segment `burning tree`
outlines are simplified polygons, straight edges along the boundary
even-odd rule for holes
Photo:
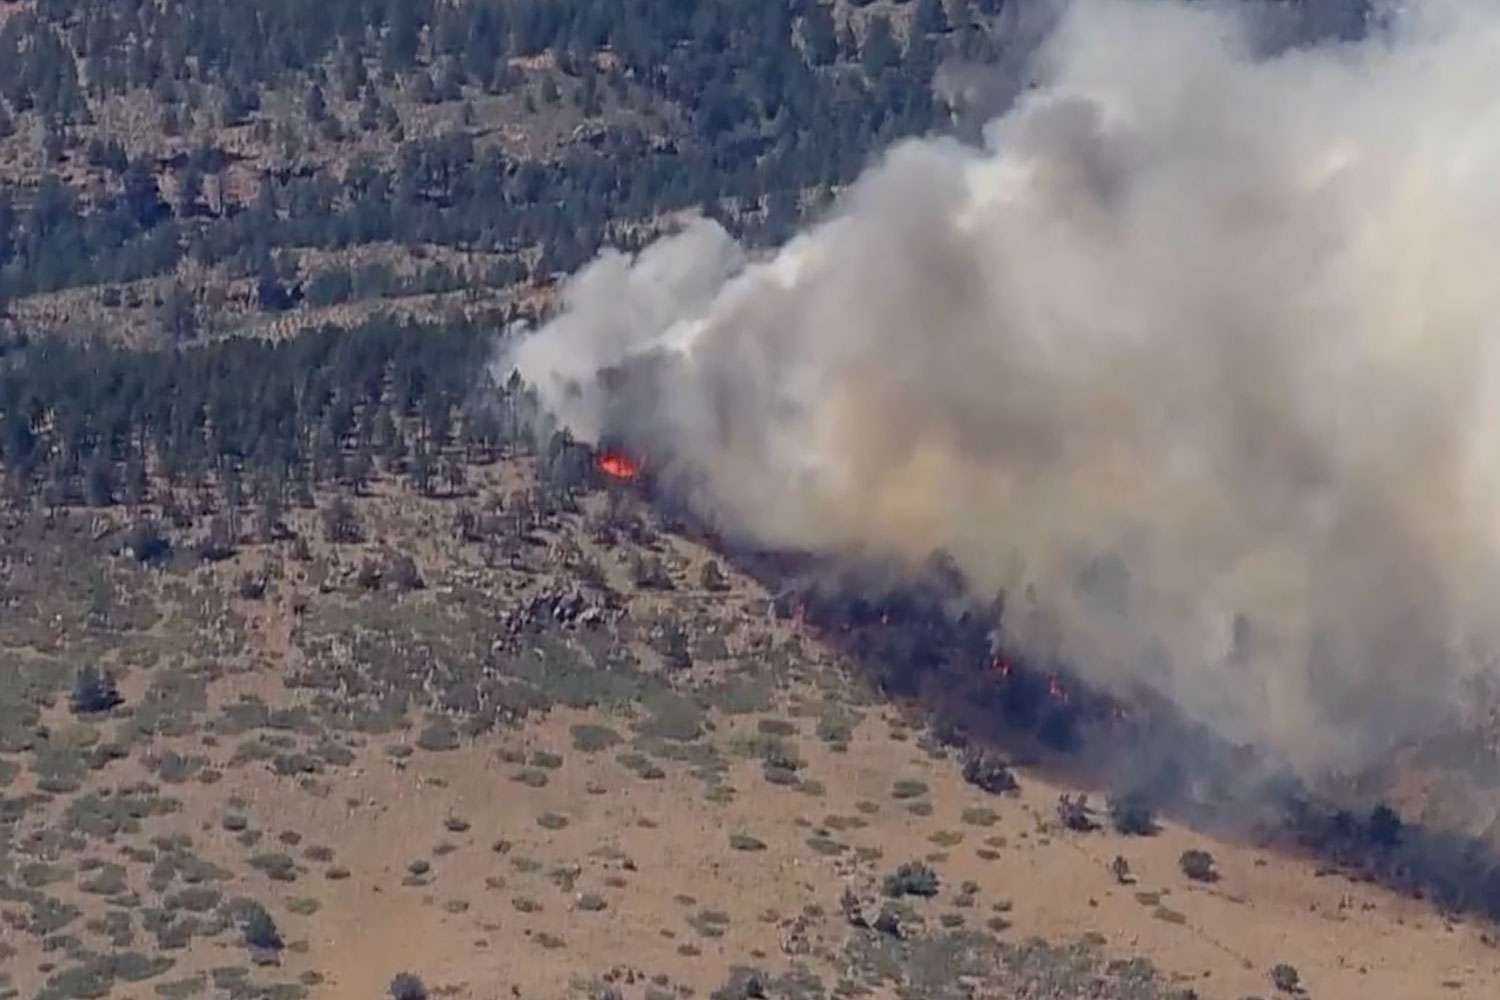
[[[596,467],[606,478],[619,482],[633,482],[640,473],[640,464],[620,451],[604,450],[596,458]]]

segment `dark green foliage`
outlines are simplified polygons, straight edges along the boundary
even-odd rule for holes
[[[126,533],[125,545],[134,559],[142,563],[149,563],[159,561],[169,554],[171,549],[170,543],[162,531],[160,524],[154,518],[141,518],[134,522]]]
[[[883,881],[882,890],[887,897],[896,898],[909,895],[923,897],[931,897],[937,894],[939,886],[938,876],[931,868],[920,862],[909,862],[903,864]]]
[[[220,166],[206,155],[182,168],[176,212],[164,202],[150,168],[109,142],[90,145],[87,160],[119,177],[119,192],[94,207],[52,176],[29,210],[0,221],[0,288],[13,295],[169,272],[187,247],[205,264],[233,258],[255,280],[258,305],[271,312],[295,306],[303,290],[248,260],[258,247],[425,241],[514,252],[525,246],[543,246],[542,273],[572,270],[591,254],[612,225],[698,204],[742,203],[749,210],[726,219],[751,237],[776,235],[785,220],[761,216],[767,194],[794,201],[806,190],[848,181],[877,149],[934,124],[930,76],[940,53],[904,53],[887,19],[877,16],[860,53],[837,35],[829,5],[745,0],[684,4],[674,0],[528,0],[515,4],[372,3],[352,0],[310,5],[280,0],[250,8],[224,0],[173,0],[149,8],[42,0],[34,17],[9,19],[0,35],[0,93],[14,110],[36,109],[60,125],[85,114],[79,62],[63,35],[84,44],[89,91],[102,97],[147,87],[173,100],[186,89],[215,94],[223,126],[236,127],[259,115],[263,87],[297,85],[307,119],[326,134],[338,134],[325,86],[360,102],[355,124],[363,131],[401,126],[366,76],[365,59],[378,59],[418,102],[466,101],[475,89],[496,94],[517,83],[508,58],[550,50],[577,78],[566,91],[592,117],[617,93],[680,108],[681,134],[662,144],[634,129],[607,127],[600,144],[573,146],[553,162],[515,167],[496,152],[479,153],[466,133],[411,141],[393,170],[336,172],[332,167],[267,182],[271,191],[239,213],[208,211],[198,178]],[[339,280],[307,289],[308,298],[325,303],[349,294]],[[942,31],[942,5],[928,2],[919,10],[924,32]],[[175,337],[192,335],[185,311],[171,309],[162,324]],[[555,73],[540,79],[544,101],[563,100]],[[607,46],[619,66],[597,70],[591,54]],[[330,59],[336,67],[324,84],[309,72]],[[52,128],[52,151],[62,153],[63,129]]]
[[[433,752],[453,750],[460,746],[460,734],[454,723],[445,718],[437,718],[427,725],[418,736],[417,745],[422,749]]]
[[[0,399],[26,401],[24,409],[0,408],[0,463],[11,477],[39,489],[52,478],[58,503],[83,502],[82,471],[92,469],[94,501],[113,499],[123,478],[128,502],[132,467],[156,462],[169,480],[197,476],[216,482],[227,501],[253,502],[269,514],[264,533],[275,535],[280,512],[297,485],[336,480],[359,455],[358,441],[373,438],[383,416],[391,437],[405,432],[390,419],[390,409],[431,426],[465,419],[473,398],[501,399],[515,419],[502,445],[526,435],[536,407],[529,395],[507,402],[502,389],[475,392],[474,373],[483,370],[494,345],[489,327],[459,323],[436,327],[377,320],[352,331],[321,330],[276,343],[236,338],[184,349],[144,352],[62,340],[0,341],[0,379]],[[167,555],[162,527],[142,519],[123,540],[139,558],[158,559]],[[231,555],[239,539],[228,510],[201,537],[201,554],[216,559]],[[359,527],[349,505],[334,500],[328,506],[330,535],[339,540],[358,539]],[[160,499],[166,521],[193,521],[170,491]]]
[[[1182,853],[1179,859],[1180,868],[1187,877],[1196,881],[1211,882],[1217,880],[1219,876],[1214,866],[1214,860],[1211,854],[1203,850],[1191,849]]]
[[[571,727],[571,732],[574,748],[585,753],[598,753],[618,745],[621,741],[620,735],[608,727],[592,724],[578,724]]]
[[[1270,977],[1275,988],[1283,992],[1296,994],[1302,992],[1300,976],[1295,967],[1285,963],[1279,963],[1270,970]]]

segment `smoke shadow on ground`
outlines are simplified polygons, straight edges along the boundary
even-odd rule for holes
[[[796,622],[846,657],[888,698],[921,711],[937,740],[974,760],[989,754],[1098,792],[1136,812],[1165,815],[1201,831],[1302,857],[1351,879],[1376,883],[1452,912],[1476,914],[1500,922],[1500,853],[1483,837],[1407,822],[1377,797],[1328,793],[1300,779],[1256,748],[1236,745],[1183,715],[1169,701],[1147,688],[1107,695],[1085,685],[1065,664],[1029,662],[992,643],[1005,614],[1024,613],[1024,604],[999,597],[981,606],[966,595],[964,582],[950,561],[936,555],[921,572],[792,554],[730,551],[727,558],[773,593],[773,614]]]

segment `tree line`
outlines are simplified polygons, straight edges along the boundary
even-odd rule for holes
[[[161,503],[166,492],[212,497],[234,509],[257,503],[278,510],[293,502],[310,506],[320,486],[358,492],[377,474],[401,475],[418,491],[428,494],[462,481],[464,463],[491,459],[505,449],[529,449],[540,423],[534,398],[515,381],[495,382],[485,373],[495,347],[494,322],[415,323],[377,317],[353,329],[324,328],[284,341],[233,338],[188,347],[136,352],[107,344],[15,337],[0,343],[0,463],[11,502],[101,506]]]

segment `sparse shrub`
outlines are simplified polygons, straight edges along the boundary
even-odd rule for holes
[[[452,721],[441,717],[434,720],[421,731],[416,742],[419,748],[429,751],[446,751],[456,749],[460,744],[460,733]]]
[[[1192,849],[1182,852],[1179,861],[1180,868],[1187,877],[1197,881],[1210,882],[1218,880],[1218,874],[1214,867],[1215,862],[1211,854],[1203,850]]]
[[[998,820],[1000,816],[992,810],[981,807],[970,807],[964,809],[961,815],[962,822],[972,825],[986,827],[993,826]]]
[[[78,669],[70,698],[70,707],[74,714],[97,714],[107,712],[123,703],[111,671],[91,665],[87,665]]]
[[[421,979],[414,974],[403,972],[396,975],[392,980],[389,986],[389,992],[392,1000],[425,1000],[428,995],[427,988]]]
[[[284,853],[276,852],[270,852],[253,856],[248,863],[251,867],[261,871],[273,880],[289,882],[296,879],[296,867],[294,859]]]
[[[618,745],[621,741],[619,734],[605,726],[590,724],[573,725],[571,731],[574,749],[586,753],[598,753]]]
[[[1270,975],[1273,985],[1280,991],[1294,994],[1302,992],[1300,976],[1295,967],[1285,963],[1279,963],[1270,970]]]
[[[895,872],[885,878],[882,888],[885,895],[892,898],[900,898],[907,895],[912,895],[929,898],[937,895],[939,886],[938,876],[930,867],[920,862],[909,862],[899,866]]]
[[[925,783],[915,780],[901,780],[894,783],[892,791],[892,799],[903,800],[918,798],[928,793],[928,788]]]
[[[1133,881],[1129,864],[1127,860],[1122,856],[1116,855],[1111,865],[1111,871],[1119,884],[1124,885],[1129,884]]]

